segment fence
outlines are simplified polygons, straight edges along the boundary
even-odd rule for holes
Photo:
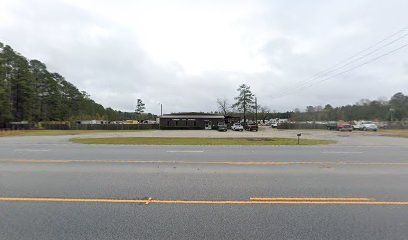
[[[382,128],[387,129],[408,129],[408,121],[402,121],[398,122],[389,122]]]
[[[327,128],[326,124],[307,123],[306,123],[281,123],[276,127],[279,129],[327,129]]]
[[[1,124],[0,126],[0,130],[6,131],[9,130],[26,130],[35,129],[35,124],[31,123],[25,123],[13,124],[8,123],[4,124]]]
[[[328,129],[328,125],[327,124],[307,123],[280,123],[277,128],[280,129]],[[382,129],[408,129],[408,121],[400,121],[398,122],[383,122],[378,124],[378,127]]]
[[[159,125],[157,124],[71,124],[42,124],[43,129],[58,130],[142,130],[159,129]]]

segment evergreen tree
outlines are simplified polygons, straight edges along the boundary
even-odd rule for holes
[[[7,62],[5,57],[3,47],[4,49],[4,45],[0,42],[0,128],[6,122],[10,121],[12,118],[11,112],[10,93],[10,80],[7,73],[8,67],[6,66]]]
[[[247,117],[247,113],[250,109],[254,108],[254,95],[251,91],[249,86],[243,84],[242,83],[237,90],[239,93],[238,97],[233,98],[237,101],[235,102],[237,103],[233,104],[233,108],[236,108],[238,111],[243,113],[243,119],[245,124],[246,122]]]
[[[405,96],[403,93],[399,92],[392,96],[390,100],[390,107],[393,109],[394,113],[394,119],[401,120],[408,117],[408,96]]]
[[[121,120],[135,117],[136,113],[129,113],[117,111],[110,108],[106,109],[101,105],[94,102],[86,92],[78,90],[74,85],[66,81],[64,77],[57,73],[52,73],[47,70],[46,65],[37,60],[28,60],[8,46],[0,43],[0,127],[4,127],[8,122],[15,121],[60,121],[86,119],[98,119]],[[140,99],[139,108],[139,113],[143,112],[145,108]],[[145,115],[149,118],[154,119],[154,115]]]
[[[135,111],[135,113],[139,115],[143,113],[145,109],[145,105],[142,101],[141,99],[137,99],[137,103]]]

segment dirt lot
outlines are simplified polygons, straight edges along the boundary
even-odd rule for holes
[[[395,129],[396,130],[392,129],[394,130],[382,130],[379,134],[382,136],[388,136],[401,137],[408,138],[408,129],[399,130]]]
[[[172,138],[176,137],[189,138],[297,138],[297,133],[303,133],[301,138],[308,139],[331,140],[337,141],[337,145],[360,146],[408,146],[408,130],[381,130],[377,132],[366,132],[362,131],[344,132],[321,130],[279,130],[266,127],[260,127],[260,131],[256,132],[236,132],[229,130],[226,132],[220,132],[212,130],[175,130],[123,131],[62,131],[54,130],[34,131],[27,133],[21,134],[21,136],[4,136],[0,138],[2,142],[15,140],[24,138],[24,141],[43,141],[64,142],[75,137],[88,138],[123,137],[157,137]]]
[[[279,130],[261,126],[259,132],[251,132],[245,131],[241,132],[237,132],[229,130],[226,132],[220,132],[212,130],[161,130],[143,131],[123,132],[119,131],[113,132],[100,132],[93,134],[89,134],[78,136],[82,138],[99,137],[161,137],[172,138],[170,137],[199,138],[296,138],[298,133],[302,133],[302,138],[312,139],[333,140],[339,142],[336,144],[345,145],[369,145],[373,146],[392,145],[398,146],[399,145],[408,146],[408,138],[397,137],[395,132],[384,130],[377,132],[365,132],[361,131],[345,132],[322,130]]]

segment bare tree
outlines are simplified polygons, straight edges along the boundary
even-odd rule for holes
[[[263,122],[264,123],[270,112],[270,109],[268,107],[260,105],[258,105],[258,113],[260,117],[260,118]]]
[[[227,99],[225,98],[218,98],[217,101],[218,108],[221,113],[223,113],[223,115],[227,115],[230,108],[230,106]]]

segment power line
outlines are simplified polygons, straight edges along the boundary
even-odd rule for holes
[[[358,65],[348,69],[344,71],[328,77],[323,79],[316,83],[320,83],[328,80],[337,76],[342,75],[353,70],[368,64],[372,62],[376,61],[384,57],[392,54],[408,46],[408,43],[401,45],[401,46],[390,51],[380,55],[367,61],[362,63]],[[309,87],[313,85],[314,84],[307,86]]]
[[[322,79],[319,81],[315,83],[315,84],[324,82],[335,77],[339,76],[352,71],[354,70],[370,63],[378,60],[384,57],[392,54],[408,46],[408,43],[407,43],[400,46],[399,47],[385,53],[377,56],[371,59],[360,64],[347,69],[343,71],[327,77]],[[305,86],[297,90],[303,90],[310,87],[314,85],[313,82],[311,85]],[[285,95],[282,95],[279,97],[283,97]]]
[[[386,47],[391,45],[396,42],[408,36],[408,32],[400,37],[394,40],[371,51],[357,58],[355,58],[349,61],[342,65],[331,70],[326,73],[321,75],[319,78],[322,77],[324,77],[339,70],[344,68],[349,65],[359,61],[373,54]],[[306,84],[311,81],[308,81],[304,83]],[[318,79],[317,77],[316,79]]]
[[[408,26],[405,27],[395,32],[379,41],[363,50],[362,50],[351,56],[324,70],[319,72],[311,77],[311,78],[318,77],[324,73],[325,73],[336,67],[341,64],[346,63],[357,57],[361,54],[369,50],[395,36],[407,30],[408,30]],[[399,39],[395,39],[397,40],[401,39],[400,37]],[[406,33],[405,35],[402,37],[405,37]]]
[[[408,33],[406,33],[391,41],[386,43],[375,49],[361,56],[360,55],[365,52],[383,43],[397,35],[398,35],[402,32],[407,31],[408,27],[406,27],[384,38],[376,43],[352,56],[347,59],[336,64],[329,68],[318,73],[314,75],[315,77],[302,81],[298,83],[294,90],[295,91],[303,89],[303,87],[309,85],[312,81],[320,79],[323,77],[328,76],[324,79],[328,78],[330,79],[340,74],[335,74],[335,72],[342,69],[371,55],[377,52],[382,49],[391,45],[398,41],[407,37]],[[292,89],[287,89],[280,97],[291,92]],[[331,73],[334,73],[334,75],[330,76]],[[388,51],[385,55],[389,55]],[[371,63],[371,60],[367,61]],[[356,69],[353,66],[352,69]],[[344,65],[337,66],[341,64]]]
[[[300,88],[304,85],[309,84],[312,80],[317,80],[345,67],[375,53],[384,48],[391,45],[396,42],[408,36],[408,32],[399,37],[361,56],[360,55],[365,52],[381,44],[407,30],[408,30],[408,26],[403,28],[384,38],[372,45],[359,52],[332,66],[326,69],[315,74],[310,78],[304,80],[297,83],[296,89]],[[287,89],[284,94],[285,94],[292,89]],[[340,66],[338,65],[343,64]]]

